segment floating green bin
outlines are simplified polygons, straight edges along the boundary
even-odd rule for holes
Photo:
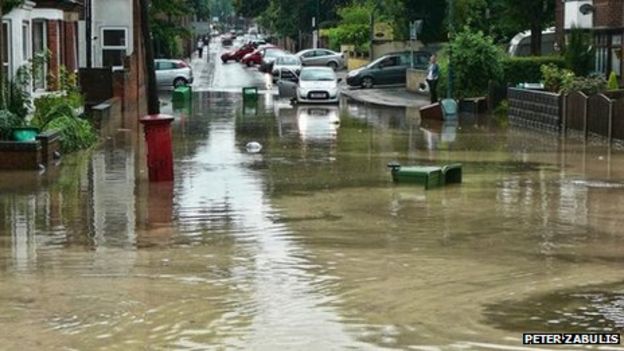
[[[192,94],[192,90],[190,86],[182,86],[175,88],[175,89],[173,93],[172,100],[175,103],[183,103],[191,100]]]
[[[23,142],[34,141],[39,133],[40,132],[38,128],[25,127],[23,128],[13,128],[12,133],[12,138],[14,141]]]
[[[246,102],[256,102],[258,97],[258,91],[257,87],[244,87],[242,90],[243,100],[244,104]]]
[[[400,164],[392,163],[387,166],[392,169],[391,170],[393,181],[397,183],[409,183],[423,185],[426,190],[447,184],[458,183],[462,183],[462,164],[457,164],[447,165],[443,167],[431,166],[418,166],[402,167]]]

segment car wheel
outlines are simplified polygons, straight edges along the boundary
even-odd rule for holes
[[[337,63],[332,61],[327,64],[327,66],[331,68],[335,71],[336,71],[338,67]]]
[[[241,59],[237,57],[238,58],[235,58],[236,63],[237,62],[240,62]]]
[[[371,88],[374,86],[374,82],[372,77],[364,77],[362,80],[362,85],[361,83],[362,88],[369,89],[367,88]]]
[[[226,59],[222,59],[222,62],[225,64],[227,64],[228,60]]]
[[[184,78],[176,78],[173,83],[174,88],[180,87],[181,86],[188,85],[188,81]]]
[[[247,61],[246,63],[247,67],[251,67],[252,65],[250,61]]]

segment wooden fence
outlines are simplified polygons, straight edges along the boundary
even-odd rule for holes
[[[562,125],[563,132],[572,131],[581,132],[586,139],[590,134],[605,137],[610,141],[614,138],[624,140],[624,91],[617,91],[593,95],[589,97],[580,92],[574,92],[564,96],[565,111],[563,112]]]

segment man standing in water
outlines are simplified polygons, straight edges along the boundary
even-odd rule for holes
[[[439,66],[437,63],[437,58],[435,54],[430,57],[430,64],[427,71],[427,75],[426,80],[429,87],[431,100],[431,104],[438,102],[437,91],[437,87],[439,76],[439,70],[440,72]]]
[[[204,45],[204,40],[201,38],[200,38],[197,43],[197,47],[198,55],[199,58],[202,58]]]

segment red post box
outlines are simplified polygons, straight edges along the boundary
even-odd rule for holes
[[[142,118],[140,120],[144,127],[146,143],[147,143],[147,158],[150,182],[158,182],[173,181],[174,177],[173,168],[173,159],[172,142],[171,123],[174,119],[172,116],[161,114],[149,115]]]

